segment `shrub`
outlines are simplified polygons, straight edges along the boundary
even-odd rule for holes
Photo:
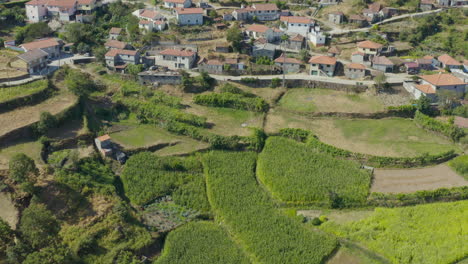
[[[319,218],[315,217],[314,217],[311,222],[314,226],[318,226],[322,224],[322,223]]]
[[[256,262],[273,264],[280,263],[321,263],[336,248],[336,240],[330,236],[304,228],[299,222],[279,212],[274,206],[267,193],[257,184],[254,173],[256,154],[247,152],[224,152],[216,151],[203,156],[203,162],[207,185],[208,197],[213,209],[237,241],[242,244],[246,251],[253,256]]]
[[[305,142],[307,139],[311,134],[311,132],[310,131],[296,128],[284,128],[279,131],[280,136],[289,138],[301,142]]]
[[[9,174],[11,178],[15,181],[19,183],[30,181],[32,177],[38,174],[38,170],[33,159],[22,153],[17,153],[10,159],[9,164]]]
[[[59,223],[57,221],[50,211],[43,205],[34,203],[24,210],[22,215],[19,229],[25,238],[34,248],[39,249],[45,247],[57,239],[57,235],[60,229]]]
[[[417,111],[413,120],[419,125],[425,129],[437,132],[449,138],[455,142],[459,141],[463,137],[465,136],[465,132],[460,128],[453,124],[445,123],[430,117],[418,111]]]
[[[242,77],[240,81],[243,83],[248,84],[254,84],[258,82],[258,78],[250,77],[244,77],[243,79]]]
[[[259,97],[255,97],[253,98],[244,96],[239,94],[227,93],[212,93],[208,94],[202,94],[194,96],[194,102],[197,104],[216,107],[224,107],[231,108],[240,109],[259,112],[267,112],[269,108],[268,103],[263,99]]]
[[[271,192],[273,196],[283,201],[299,203],[316,202],[321,202],[333,208],[361,205],[365,203],[369,191],[370,181],[370,172],[360,169],[360,165],[356,162],[336,159],[329,155],[315,152],[316,151],[305,144],[296,142],[292,140],[279,137],[269,137],[263,151],[259,156],[257,168],[257,175],[260,180]]]
[[[220,89],[220,92],[224,93],[239,94],[245,97],[255,97],[257,96],[251,93],[247,92],[246,92],[239,88],[229,83],[225,83]]]
[[[272,88],[276,88],[280,86],[282,81],[280,78],[273,78],[271,81],[270,87]]]
[[[168,264],[179,263],[194,264],[203,263],[244,264],[250,263],[249,259],[244,255],[242,251],[229,237],[228,233],[219,226],[210,222],[191,222],[169,233],[167,238],[162,256],[155,261],[154,264]]]

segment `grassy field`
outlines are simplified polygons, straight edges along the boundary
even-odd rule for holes
[[[409,207],[389,209],[383,208],[377,208],[371,216],[363,220],[340,225],[332,220],[322,225],[322,229],[348,239],[359,242],[390,260],[393,264],[454,263],[466,257],[468,250],[468,207],[468,200],[450,203],[439,203]]]
[[[449,140],[436,135],[418,127],[411,119],[394,118],[382,119],[354,119],[320,118],[310,119],[289,113],[279,112],[268,114],[268,117],[265,129],[268,132],[276,132],[283,127],[300,128],[310,130],[319,137],[320,140],[331,145],[356,152],[381,156],[416,156],[426,153],[435,154],[451,150],[460,151],[460,149]]]
[[[330,236],[309,230],[301,225],[297,219],[292,219],[279,211],[265,191],[257,183],[254,172],[256,157],[256,153],[236,152],[226,152],[216,151],[203,156],[203,163],[206,180],[208,199],[218,219],[225,225],[236,241],[240,243],[255,263],[266,263],[270,264],[281,263],[309,263],[323,263],[324,259],[329,256],[336,246],[336,240]]]
[[[133,148],[146,147],[158,144],[166,143],[170,143],[177,142],[179,138],[183,138],[183,137],[172,134],[161,128],[157,127],[153,125],[141,124],[142,125],[133,126],[121,131],[114,133],[110,134],[114,141],[119,144],[126,148]]]
[[[18,86],[14,86],[5,88],[0,88],[0,103],[4,102],[20,97],[22,97],[30,95],[36,93],[45,89],[47,89],[47,80],[41,80],[37,81],[22,85]]]
[[[299,143],[293,140],[279,137],[269,137],[262,152],[259,156],[257,168],[257,175],[260,180],[271,192],[274,197],[286,202],[322,202],[331,206],[341,206],[357,204],[365,202],[369,192],[370,182],[370,172],[360,169],[360,165],[356,162],[336,159],[326,154],[318,153],[314,150],[303,143]]]
[[[327,89],[296,88],[298,89],[289,89],[286,94],[281,99],[278,105],[282,108],[295,111],[308,112],[348,112],[369,113],[381,111],[385,109],[384,105],[380,102],[378,98],[367,94],[349,93],[342,91],[338,91]]]
[[[243,253],[239,247],[230,239],[228,234],[222,227],[210,222],[192,222],[173,231],[167,237],[164,250],[161,257],[156,260],[153,264],[201,264],[205,263],[244,264],[250,263],[249,259]]]
[[[43,164],[43,163],[40,157],[41,148],[41,144],[37,141],[32,141],[28,142],[20,143],[19,144],[9,147],[2,149],[0,149],[0,168],[8,168],[8,163],[12,156],[18,153],[24,153],[32,158],[33,158],[36,163],[36,165]]]

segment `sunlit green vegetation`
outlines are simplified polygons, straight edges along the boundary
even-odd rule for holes
[[[458,173],[464,177],[468,180],[468,155],[462,155],[448,162],[448,165],[452,168]]]
[[[164,249],[161,257],[154,262],[156,264],[202,264],[209,263],[238,264],[251,263],[241,250],[229,237],[228,233],[221,227],[209,222],[191,222],[177,229],[169,234],[166,240]]]
[[[450,203],[439,203],[392,209],[377,208],[373,214],[366,219],[341,225],[331,221],[322,225],[323,230],[333,233],[339,236],[359,242],[389,259],[394,264],[454,263],[466,257],[468,250],[468,200]]]
[[[255,170],[256,153],[212,152],[203,157],[203,162],[207,183],[207,190],[209,201],[220,221],[225,224],[235,240],[240,242],[249,254],[253,256],[254,262],[263,263],[321,263],[333,250],[336,246],[336,240],[329,236],[306,229],[297,221],[283,214],[275,208],[272,201],[265,191],[256,182],[254,170]]]
[[[289,139],[277,137],[270,137],[266,142],[263,152],[259,155],[259,159],[257,169],[257,174],[262,183],[272,192],[273,196],[284,201],[297,202],[323,201],[333,207],[340,207],[364,203],[368,194],[370,185],[370,172],[360,169],[360,164],[351,161],[336,159],[327,154],[317,152],[305,144]]]
[[[26,96],[37,93],[44,90],[48,88],[48,81],[46,80],[40,80],[38,81],[37,81],[22,85],[9,87],[5,88],[0,88],[0,103],[8,101],[17,98]]]

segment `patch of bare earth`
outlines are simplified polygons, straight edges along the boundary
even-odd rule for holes
[[[10,194],[2,192],[0,192],[0,218],[7,222],[10,226],[12,229],[16,229],[16,225],[18,221],[18,211],[14,205],[10,196]]]
[[[2,136],[13,130],[29,125],[38,121],[42,112],[49,112],[54,115],[57,114],[71,106],[75,103],[77,99],[74,95],[68,93],[64,93],[57,96],[51,98],[37,105],[20,108],[6,113],[0,114],[0,124],[2,124],[0,127],[0,136]]]
[[[456,173],[445,164],[441,164],[436,166],[416,169],[375,169],[373,183],[371,188],[371,192],[392,193],[408,193],[423,190],[432,190],[440,188],[446,188],[464,186],[468,185],[468,182]]]

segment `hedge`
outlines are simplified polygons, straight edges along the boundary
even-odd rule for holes
[[[430,117],[424,114],[419,111],[417,111],[414,118],[414,121],[423,128],[432,131],[439,133],[449,138],[455,142],[458,142],[461,138],[465,136],[464,130],[460,128],[453,124],[445,123]]]
[[[224,107],[251,111],[260,112],[268,112],[269,106],[265,100],[259,97],[246,97],[243,95],[224,92],[225,93],[219,93],[199,94],[194,97],[194,102],[201,105],[217,107]]]

